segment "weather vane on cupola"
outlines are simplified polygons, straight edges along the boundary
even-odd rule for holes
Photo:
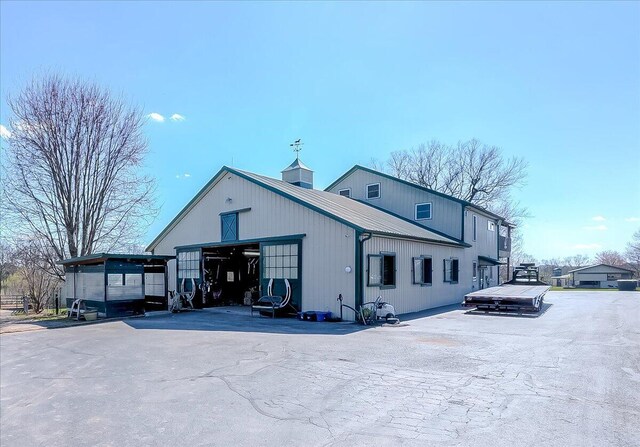
[[[301,139],[298,139],[289,145],[294,148],[293,149],[293,150],[296,154],[296,158],[298,161],[299,157],[299,153],[302,149],[302,147],[304,143],[301,142]]]

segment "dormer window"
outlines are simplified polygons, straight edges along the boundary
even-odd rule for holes
[[[376,183],[372,184],[368,184],[366,187],[366,198],[369,199],[375,199],[380,198],[380,183]]]
[[[432,218],[432,204],[430,203],[420,203],[415,205],[415,220],[427,220]]]

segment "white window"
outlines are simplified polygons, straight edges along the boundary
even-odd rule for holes
[[[455,283],[459,282],[458,281],[459,260],[455,258],[449,259],[443,259],[444,269],[444,282]]]
[[[413,258],[413,284],[428,285],[432,285],[432,258],[428,256],[422,256]]]
[[[368,184],[366,187],[366,198],[369,199],[375,199],[380,198],[380,183],[376,183],[372,184]]]
[[[473,237],[473,241],[476,241],[477,237],[477,217],[478,216],[474,215],[472,217],[472,223]]]
[[[495,231],[495,223],[491,221],[488,221],[488,231],[493,231],[491,232]]]
[[[477,262],[475,261],[473,261],[472,266],[472,271],[473,281],[476,281],[477,279]]]
[[[123,276],[121,273],[115,274],[110,274],[112,273],[108,274],[108,286],[123,286],[124,284],[123,280]]]
[[[195,250],[193,251],[184,251],[178,253],[178,278],[191,278],[200,279],[200,250]]]
[[[140,274],[127,274],[129,273],[125,274],[125,285],[128,286],[141,286],[142,284],[142,275]]]
[[[339,195],[347,197],[351,197],[351,189],[349,188],[345,188],[347,189],[340,189],[338,192]]]
[[[426,220],[432,218],[432,203],[420,203],[415,205],[415,220]]]
[[[265,278],[284,279],[299,279],[299,248],[298,244],[276,244],[274,245],[263,245],[262,252],[263,275]]]

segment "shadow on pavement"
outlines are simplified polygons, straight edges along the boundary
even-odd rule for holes
[[[476,308],[466,311],[465,314],[473,315],[488,316],[513,317],[511,318],[538,318],[543,316],[554,304],[548,303],[543,303],[542,308],[539,312],[530,312],[508,311],[482,310],[476,309]]]
[[[427,310],[399,315],[400,321],[405,322],[427,317],[439,315],[462,309],[459,304],[453,304]]]
[[[209,308],[211,309],[197,310],[171,314],[167,313],[139,318],[125,320],[122,322],[135,329],[145,330],[213,331],[228,332],[244,332],[278,334],[293,334],[346,335],[372,328],[372,326],[364,326],[349,322],[316,322],[302,321],[291,318],[271,318],[256,315],[252,317],[246,313],[234,312]]]

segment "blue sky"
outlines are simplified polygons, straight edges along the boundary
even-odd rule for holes
[[[315,187],[323,188],[356,163],[368,164],[372,158],[385,159],[391,151],[408,148],[435,138],[450,143],[474,137],[502,148],[505,154],[523,156],[529,161],[528,184],[515,195],[533,214],[522,227],[526,251],[539,259],[583,253],[591,255],[603,249],[621,250],[640,224],[640,2],[562,3],[339,3],[71,2],[0,2],[0,74],[2,99],[0,122],[6,126],[10,118],[4,98],[22,87],[33,74],[54,71],[88,78],[122,93],[149,113],[161,114],[165,122],[150,120],[145,127],[150,149],[146,167],[158,180],[162,211],[148,232],[148,243],[224,164],[276,177],[294,159],[288,143],[301,137],[305,144],[301,157],[315,172]],[[171,121],[171,115],[180,114],[185,120]]]

